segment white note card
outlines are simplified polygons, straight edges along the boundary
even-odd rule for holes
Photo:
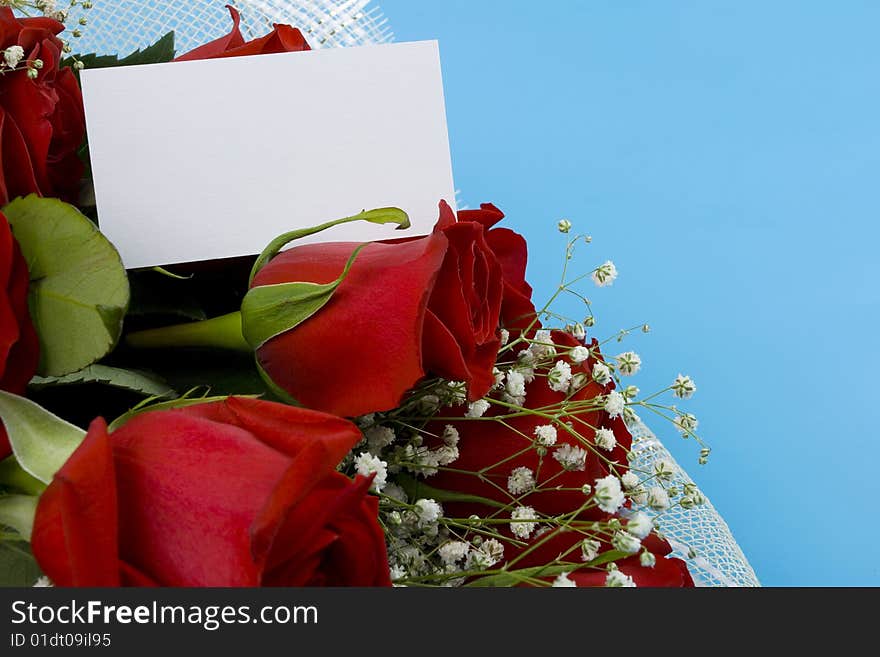
[[[116,245],[128,269],[259,253],[278,234],[379,207],[398,206],[409,214],[414,227],[405,233],[363,222],[343,225],[309,239],[313,241],[363,241],[429,233],[437,218],[441,198],[454,207],[454,190],[437,41],[418,42],[101,69],[81,72],[100,230]]]

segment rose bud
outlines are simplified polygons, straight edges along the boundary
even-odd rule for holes
[[[278,253],[287,242],[354,219],[409,226],[405,212],[392,208],[383,208],[278,237],[262,254],[255,265],[251,288],[244,300],[241,312],[205,321],[129,334],[128,344],[137,348],[207,346],[255,350],[258,365],[276,394],[317,410],[350,417],[397,407],[406,392],[429,374],[465,383],[468,400],[480,399],[494,384],[493,370],[504,324],[517,328],[537,325],[525,278],[526,246],[521,237],[506,229],[487,229],[504,216],[492,206],[460,214],[458,221],[447,203],[441,201],[439,221],[428,236],[362,244],[338,242],[297,246]]]

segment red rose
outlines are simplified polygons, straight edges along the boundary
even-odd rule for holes
[[[356,427],[347,421],[321,413],[248,398],[230,398],[223,402],[205,403],[176,410],[145,412],[109,435],[103,419],[94,420],[82,445],[75,451],[40,498],[31,542],[34,554],[44,573],[60,586],[237,586],[390,585],[384,537],[377,519],[378,498],[366,495],[372,480],[360,477],[353,481],[334,470],[336,465],[362,436]]]
[[[0,73],[0,206],[19,196],[35,193],[74,202],[77,198],[83,166],[77,154],[85,133],[84,114],[81,91],[70,67],[59,68],[63,45],[56,35],[65,29],[61,23],[49,18],[16,18],[9,7],[0,7],[0,52],[14,45],[23,48],[24,56],[18,68]],[[25,61],[42,60],[36,79],[29,78]]]
[[[245,42],[239,28],[240,22],[240,13],[233,7],[227,5],[234,23],[233,28],[229,34],[178,57],[174,61],[184,61],[263,54],[303,51],[310,50],[310,47],[299,30],[288,25],[276,24],[270,33],[260,38]]]
[[[0,389],[21,395],[36,371],[39,359],[39,342],[29,314],[27,299],[29,282],[28,268],[5,216],[0,212]],[[0,422],[0,460],[10,455],[10,448],[4,428]]]
[[[626,455],[631,446],[632,438],[621,415],[613,418],[600,405],[587,402],[614,390],[614,382],[602,386],[591,378],[592,367],[601,356],[595,339],[590,346],[593,356],[578,365],[562,353],[583,344],[567,333],[555,331],[550,334],[559,354],[556,359],[569,363],[573,375],[583,374],[589,383],[572,394],[551,390],[546,376],[540,375],[525,386],[525,407],[535,412],[491,422],[484,419],[507,413],[504,408],[493,405],[480,421],[447,419],[427,425],[424,435],[443,435],[445,425],[451,424],[459,433],[459,454],[451,469],[441,469],[425,482],[434,488],[477,496],[509,505],[528,505],[547,518],[570,514],[581,508],[587,499],[581,489],[610,474],[623,475],[627,470]],[[612,450],[588,451],[582,470],[566,470],[552,454],[561,446],[583,447],[580,441],[557,423],[557,441],[543,456],[533,446],[538,426],[554,424],[551,417],[564,403],[569,412],[563,420],[580,436],[592,442],[598,428],[611,429],[617,444]],[[685,563],[678,560],[661,558],[672,552],[668,544],[654,536],[649,543],[658,561],[654,570],[640,566],[638,554],[619,563],[621,570],[643,585],[692,585]],[[558,534],[535,550],[532,542],[523,549],[506,548],[505,557],[508,562],[526,551],[527,558],[516,561],[516,569],[552,563],[560,554],[565,554],[583,538],[578,532],[557,530]],[[536,491],[519,496],[508,493],[507,481],[512,472],[522,466],[534,473]],[[495,509],[480,503],[445,502],[444,507],[450,517],[493,516]],[[569,577],[584,585],[604,581],[604,571],[578,571]],[[579,513],[576,521],[605,521],[613,516],[594,506]],[[464,415],[460,406],[440,410],[438,414],[445,418]],[[501,528],[501,533],[511,537],[509,530]]]
[[[504,281],[504,290],[501,314],[501,325],[508,329],[540,328],[532,300],[532,288],[525,279],[528,252],[526,241],[521,235],[507,228],[492,228],[504,218],[504,214],[492,204],[481,204],[480,210],[463,210],[458,213],[458,220],[462,222],[476,222],[482,224],[486,230],[486,240],[490,247],[502,266]]]
[[[267,341],[256,351],[259,362],[274,382],[306,406],[344,416],[355,416],[396,407],[405,393],[428,373],[468,383],[469,398],[480,399],[494,382],[492,371],[500,342],[498,329],[503,290],[502,267],[486,238],[483,224],[471,221],[457,222],[449,206],[443,201],[439,221],[430,236],[371,244],[361,251],[349,273],[326,306],[299,326]],[[324,283],[337,279],[357,244],[338,242],[294,247],[274,258],[255,276],[254,287],[296,281]]]

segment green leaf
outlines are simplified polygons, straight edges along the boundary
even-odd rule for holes
[[[100,364],[93,364],[79,371],[59,377],[43,377],[37,376],[32,379],[29,386],[37,390],[55,386],[93,383],[102,384],[158,398],[164,398],[176,396],[176,392],[162,379],[153,375],[143,372],[107,366]]]
[[[5,427],[14,454],[22,469],[45,484],[49,484],[53,476],[62,466],[83,440],[86,432],[54,415],[28,399],[0,390],[0,417]]]
[[[7,541],[9,542],[0,542],[0,587],[31,587],[38,580],[42,573],[36,561],[33,556],[27,543]]]
[[[115,54],[109,55],[89,54],[77,55],[77,59],[83,63],[86,69],[133,65],[162,63],[172,61],[175,55],[174,39],[174,32],[169,32],[155,43],[141,50],[136,51],[121,59]],[[73,58],[67,58],[61,64],[68,65],[73,62]]]
[[[124,267],[116,250],[91,222],[74,207],[56,199],[46,199],[32,195],[13,201],[3,209],[28,264],[31,280],[29,295],[30,311],[40,338],[40,365],[38,373],[43,376],[59,376],[78,371],[103,357],[115,346],[122,329],[122,321],[129,302],[129,284]]]
[[[22,495],[6,495],[0,497],[0,525],[4,525],[13,529],[26,541],[30,541],[34,518],[39,497]]]
[[[356,248],[348,260],[339,278],[327,284],[320,284],[304,282],[293,282],[255,287],[250,289],[245,296],[241,308],[241,329],[244,337],[253,350],[257,349],[270,339],[294,328],[313,315],[324,306],[347,275],[356,257],[367,244],[362,244]]]
[[[480,504],[502,509],[507,507],[507,505],[488,498],[435,488],[406,475],[398,474],[396,481],[404,490],[410,499],[428,498],[440,502],[455,502]]]
[[[363,211],[359,214],[323,223],[318,226],[296,230],[283,234],[272,241],[260,255],[254,264],[249,277],[249,283],[251,283],[259,270],[270,260],[277,255],[282,248],[291,242],[323,231],[342,224],[357,221],[365,221],[377,224],[384,224],[393,223],[397,224],[397,230],[408,229],[411,225],[408,215],[402,209],[389,207]]]

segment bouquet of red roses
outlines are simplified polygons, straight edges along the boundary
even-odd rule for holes
[[[9,584],[30,584],[41,575],[58,586],[549,586],[691,586],[691,574],[655,526],[658,514],[704,502],[696,487],[673,483],[673,465],[659,460],[649,470],[633,466],[629,426],[638,407],[666,416],[684,436],[696,438],[696,418],[655,400],[664,391],[688,399],[696,387],[681,374],[666,390],[647,397],[620,381],[640,370],[641,358],[630,350],[607,359],[604,343],[589,334],[594,316],[578,284],[610,285],[618,274],[610,260],[579,277],[567,272],[580,236],[566,241],[563,277],[555,297],[537,309],[526,277],[527,245],[492,204],[456,213],[442,200],[432,233],[368,243],[295,244],[297,239],[345,222],[363,221],[409,227],[408,216],[396,208],[379,208],[280,236],[257,257],[180,268],[126,271],[112,245],[99,231],[91,199],[77,68],[172,59],[167,39],[127,60],[64,55],[72,49],[59,39],[65,15],[19,18],[6,6],[0,8],[0,472],[0,558],[8,562]],[[234,9],[231,34],[177,58],[190,59],[308,50],[298,29],[281,24],[263,38],[245,42]],[[551,310],[560,294],[573,294],[586,301],[587,317],[569,322]],[[563,219],[557,229],[567,236],[572,225]]]

